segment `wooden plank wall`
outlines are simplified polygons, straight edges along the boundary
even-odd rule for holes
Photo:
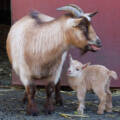
[[[71,52],[73,56],[73,58],[78,59],[84,63],[89,62],[89,61],[93,64],[100,64],[104,65],[110,69],[113,70],[115,70],[119,75],[120,71],[120,38],[119,40],[120,16],[119,12],[120,6],[120,1],[108,0],[11,0],[12,4],[12,18],[13,22],[14,22],[19,19],[23,16],[27,14],[31,9],[36,9],[43,13],[47,14],[54,17],[57,17],[63,14],[65,12],[56,11],[56,8],[63,6],[67,4],[73,3],[79,5],[84,11],[89,12],[98,10],[99,12],[99,14],[95,17],[93,18],[92,22],[95,29],[97,33],[101,39],[103,43],[103,45],[102,49],[98,52],[94,53],[90,53],[90,52],[85,55],[81,57],[80,52],[78,49],[75,49],[71,50]],[[66,75],[66,71],[68,64],[69,60],[67,59],[66,63],[65,63],[63,71],[62,78],[64,85],[67,85],[66,80],[67,79],[65,73]],[[116,81],[112,81],[111,87],[120,87],[120,79]],[[18,77],[13,72],[13,84],[20,84]],[[44,84],[42,83],[38,82],[37,84]]]

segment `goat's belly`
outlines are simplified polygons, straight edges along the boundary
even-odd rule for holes
[[[34,78],[38,78],[42,79],[43,78],[48,78],[49,76],[49,79],[53,79],[54,83],[57,84],[59,80],[61,73],[63,64],[65,60],[67,53],[68,52],[64,52],[63,54],[53,59],[41,59],[43,58],[39,56],[32,58],[34,57],[29,56],[28,55],[26,60],[25,58],[28,67],[31,72],[31,76]]]
[[[31,70],[31,74],[32,78],[34,78],[41,79],[50,77],[54,75],[55,75],[56,72],[59,66],[59,64],[57,63],[53,64],[55,65],[50,65],[46,66],[46,65],[41,66],[37,65],[33,66]]]
[[[48,69],[44,70],[39,70],[41,71],[37,70],[39,71],[34,71],[32,74],[32,78],[38,79],[42,79],[47,78],[53,75],[54,72],[50,71],[52,70],[46,70]]]

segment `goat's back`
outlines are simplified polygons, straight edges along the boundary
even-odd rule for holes
[[[43,76],[48,73],[52,71],[52,73],[55,72],[57,66],[58,67],[59,66],[62,54],[61,50],[62,51],[64,51],[63,47],[63,35],[61,31],[61,27],[59,23],[54,20],[53,20],[54,19],[44,15],[38,16],[39,17],[49,18],[49,19],[48,22],[43,23],[42,24],[38,24],[35,19],[34,19],[30,16],[26,16],[24,17],[18,21],[12,26],[8,35],[7,42],[7,50],[9,58],[12,64],[14,70],[19,74],[23,69],[24,67],[24,71],[28,71],[28,73],[36,76],[38,75],[39,76],[41,71],[42,71]],[[44,19],[42,19],[42,23],[43,22]],[[51,21],[49,22],[49,20],[52,20],[54,21]],[[59,50],[58,48],[59,46]]]
[[[99,65],[91,65],[87,67],[86,67],[83,72],[84,80],[86,81],[86,85],[88,82],[88,85],[93,86],[101,86],[99,85],[104,86],[105,86],[109,80],[110,75],[109,77],[109,71],[105,66]]]
[[[22,49],[22,43],[23,45],[22,40],[23,40],[25,36],[24,37],[26,29],[28,31],[30,29],[34,30],[35,28],[33,27],[36,21],[32,17],[28,15],[29,16],[26,16],[21,19],[14,24],[11,28],[7,38],[7,46],[6,44],[9,59],[10,59],[11,64],[13,59],[11,58],[13,57],[11,48],[14,48],[14,52],[15,51],[17,52],[18,50],[16,49]],[[41,13],[39,14],[38,15],[39,21],[41,21],[41,23],[48,22],[54,20],[54,18]]]

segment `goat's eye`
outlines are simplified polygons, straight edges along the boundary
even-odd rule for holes
[[[82,31],[87,32],[87,27],[82,25],[81,28]]]
[[[76,68],[76,71],[79,71],[79,68]]]

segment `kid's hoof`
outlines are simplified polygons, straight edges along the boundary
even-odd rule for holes
[[[78,114],[83,115],[84,114],[84,110],[77,110]]]
[[[97,114],[101,115],[105,113],[102,111],[97,111]]]
[[[106,112],[111,113],[112,111],[112,109],[106,109]]]

